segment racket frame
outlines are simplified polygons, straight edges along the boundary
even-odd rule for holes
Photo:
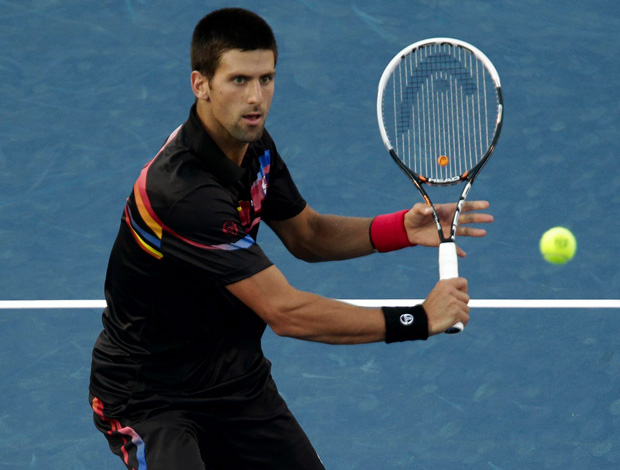
[[[439,263],[440,279],[446,279],[458,277],[458,260],[455,239],[460,213],[474,181],[494,151],[500,135],[503,121],[503,99],[500,78],[492,63],[484,53],[474,46],[464,41],[452,38],[442,37],[436,37],[415,42],[401,50],[389,63],[385,69],[379,82],[377,101],[377,118],[382,140],[391,157],[412,182],[431,209],[439,237]],[[460,175],[444,179],[435,179],[423,177],[414,171],[401,160],[393,147],[384,125],[383,106],[383,98],[387,83],[400,63],[417,49],[431,45],[447,45],[468,49],[482,63],[492,79],[497,96],[498,107],[494,133],[488,148],[480,160],[471,168]],[[425,184],[439,186],[454,185],[465,181],[465,185],[458,200],[452,219],[449,236],[445,236],[438,214],[424,186]],[[445,332],[451,334],[461,332],[464,326],[460,322]]]

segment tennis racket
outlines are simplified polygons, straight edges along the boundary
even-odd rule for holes
[[[411,180],[431,208],[439,236],[439,279],[458,278],[458,262],[455,238],[460,211],[475,179],[495,149],[501,130],[503,118],[503,102],[499,75],[490,60],[479,50],[466,42],[449,38],[434,38],[417,42],[406,47],[391,60],[382,75],[378,86],[377,114],[381,137],[392,158]],[[445,186],[465,182],[454,213],[449,236],[445,237],[436,211],[423,185]],[[445,332],[452,334],[461,332],[464,327],[460,321]]]

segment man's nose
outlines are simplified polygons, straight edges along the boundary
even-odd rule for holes
[[[263,100],[263,91],[260,82],[257,80],[253,80],[250,84],[248,88],[248,102],[252,104],[260,104]]]

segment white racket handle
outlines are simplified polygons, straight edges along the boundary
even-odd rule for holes
[[[458,277],[458,259],[456,246],[455,242],[442,242],[439,246],[439,268],[440,280],[449,279]],[[464,328],[463,322],[459,322],[444,332],[447,334],[453,334],[460,333]]]

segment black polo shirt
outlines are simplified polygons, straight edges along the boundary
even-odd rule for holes
[[[94,346],[90,392],[105,402],[118,403],[155,396],[208,398],[249,397],[260,392],[269,378],[270,364],[263,355],[260,342],[266,326],[262,319],[228,292],[225,286],[258,273],[272,264],[256,242],[260,220],[285,220],[299,214],[306,204],[297,189],[269,134],[265,132],[261,140],[251,143],[240,168],[228,159],[204,130],[193,106],[189,119],[172,134],[154,159],[144,167],[126,204],[119,231],[110,256],[105,285],[106,308],[103,314],[103,330]]]

